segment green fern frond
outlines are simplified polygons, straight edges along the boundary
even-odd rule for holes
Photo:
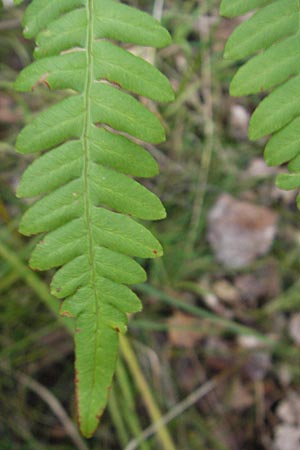
[[[225,49],[225,58],[236,60],[252,57],[249,61],[242,65],[232,80],[230,92],[234,96],[239,96],[260,93],[265,91],[270,92],[268,96],[264,98],[251,117],[249,132],[250,139],[255,140],[268,135],[272,135],[265,149],[265,160],[270,165],[278,165],[289,162],[288,168],[291,173],[277,176],[277,185],[283,189],[294,189],[300,186],[300,177],[298,173],[300,169],[300,41],[299,37],[300,7],[299,0],[276,0],[271,1],[257,0],[223,0],[221,7],[221,12],[224,16],[233,17],[259,8],[250,18],[237,27],[229,39]],[[300,207],[300,199],[298,195],[298,203]]]
[[[140,103],[133,94],[164,102],[173,100],[173,92],[167,79],[155,68],[145,61],[116,45],[116,41],[163,48],[171,42],[168,32],[151,16],[113,0],[32,0],[24,16],[25,37],[36,39],[35,62],[23,70],[14,84],[18,91],[29,91],[40,83],[52,89],[70,89],[70,96],[42,113],[23,129],[17,140],[16,149],[24,154],[49,150],[33,162],[24,173],[18,191],[20,197],[40,197],[23,216],[20,227],[21,232],[26,235],[45,233],[44,237],[34,250],[30,260],[31,267],[40,270],[58,268],[51,285],[51,293],[62,300],[61,314],[73,318],[75,322],[76,388],[79,421],[82,433],[87,437],[92,436],[106,404],[118,353],[118,334],[126,332],[127,314],[141,310],[140,301],[126,285],[144,282],[146,278],[144,270],[131,257],[154,258],[162,255],[162,247],[150,232],[132,218],[147,220],[158,220],[165,217],[164,207],[155,195],[132,177],[152,177],[158,173],[157,163],[133,138],[152,143],[159,143],[165,139],[165,132],[157,116]]]

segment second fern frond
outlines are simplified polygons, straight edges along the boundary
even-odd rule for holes
[[[265,151],[266,162],[270,165],[279,165],[287,162],[290,173],[280,174],[277,178],[277,186],[283,189],[294,189],[300,187],[300,78],[299,47],[300,43],[299,34],[300,8],[298,0],[223,0],[221,7],[221,14],[228,17],[232,17],[247,13],[259,7],[257,12],[238,26],[229,39],[225,51],[225,57],[234,60],[239,60],[255,55],[238,70],[231,84],[231,95],[238,96],[272,91],[264,98],[253,114],[250,122],[249,133],[250,138],[254,140],[268,135],[272,135],[267,144]],[[300,199],[298,195],[298,204],[300,207]]]

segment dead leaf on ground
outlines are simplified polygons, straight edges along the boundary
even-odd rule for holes
[[[239,293],[236,287],[225,279],[221,280],[219,280],[214,283],[212,287],[213,292],[215,293],[218,298],[222,300],[226,303],[230,305],[234,305],[239,302]]]
[[[243,411],[248,408],[252,406],[254,403],[254,397],[253,395],[248,388],[245,385],[244,386],[238,378],[234,383],[233,388],[231,395],[231,401],[230,403],[232,408],[238,411]]]
[[[238,104],[234,104],[230,107],[229,122],[230,135],[236,139],[248,139],[248,128],[250,117],[250,113],[246,109],[246,108]]]
[[[188,357],[186,352],[183,352],[182,356],[177,355],[177,356],[174,362],[176,375],[182,389],[183,389],[188,393],[190,393],[206,380],[206,374],[205,369],[200,363],[198,358],[194,352],[190,352]]]
[[[252,353],[249,357],[247,362],[244,368],[244,370],[248,377],[256,381],[260,381],[264,379],[267,373],[272,367],[271,357],[269,353],[262,351],[257,351],[259,352]]]
[[[297,345],[300,345],[300,313],[295,313],[297,314],[293,314],[289,322],[289,332],[290,336]]]
[[[170,343],[175,346],[184,348],[188,349],[192,349],[200,338],[202,334],[200,333],[201,329],[201,325],[199,320],[187,315],[180,312],[175,312],[173,316],[167,320],[170,327],[168,334]],[[199,333],[197,330],[198,327]]]
[[[22,116],[20,109],[16,109],[16,107],[13,102],[12,98],[8,95],[1,93],[0,98],[0,123],[11,124],[17,123],[21,120]]]
[[[218,261],[230,268],[241,268],[252,262],[258,257],[267,253],[272,245],[277,229],[276,225],[277,219],[277,214],[268,208],[255,205],[251,203],[236,200],[228,194],[222,194],[209,214],[208,219],[208,239]]]
[[[300,397],[298,393],[294,391],[289,391],[285,399],[280,402],[277,408],[276,413],[281,422],[275,429],[274,440],[274,450],[300,450]]]
[[[203,295],[203,300],[205,304],[209,307],[209,309],[221,316],[228,318],[232,318],[233,317],[233,313],[230,309],[226,307],[221,303],[219,299],[214,293],[210,292]]]
[[[278,188],[277,186],[273,185],[271,193],[271,199],[276,201],[280,201],[287,205],[294,204],[298,193],[297,190],[283,190]]]
[[[235,279],[235,286],[239,293],[241,300],[249,306],[256,306],[258,300],[265,300],[273,298],[280,294],[281,289],[280,276],[277,265],[275,261],[271,261],[260,267],[252,273],[239,275]]]
[[[194,25],[194,30],[198,32],[200,36],[204,36],[209,35],[210,31],[211,33],[211,28],[217,24],[218,20],[218,16],[214,15],[200,15]]]
[[[280,425],[275,428],[274,446],[274,450],[300,450],[300,429],[289,425]]]
[[[279,418],[284,422],[291,425],[300,425],[300,397],[297,392],[293,391],[289,391],[285,399],[280,402],[277,408],[276,413]]]
[[[264,178],[276,175],[282,171],[277,167],[272,167],[267,165],[263,158],[257,157],[259,158],[254,158],[251,162],[248,168],[244,173],[244,177],[247,178],[251,177],[256,178]]]

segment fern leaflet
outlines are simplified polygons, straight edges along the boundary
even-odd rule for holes
[[[168,32],[151,16],[113,0],[33,0],[27,8],[24,19],[25,37],[36,39],[35,62],[21,72],[15,84],[17,91],[29,91],[40,83],[54,89],[69,89],[69,96],[36,117],[19,135],[16,146],[21,153],[48,151],[34,161],[24,173],[18,191],[20,197],[40,197],[23,216],[19,230],[26,235],[46,233],[33,252],[30,262],[32,268],[40,270],[58,268],[51,285],[52,294],[63,300],[61,314],[75,319],[76,391],[79,421],[82,433],[87,437],[92,436],[106,404],[118,353],[118,334],[126,331],[127,314],[141,310],[140,301],[126,285],[144,282],[146,277],[144,270],[130,257],[153,258],[162,255],[162,247],[149,231],[133,219],[156,220],[165,218],[165,211],[159,199],[132,177],[152,177],[158,173],[157,162],[131,137],[157,144],[165,139],[165,132],[158,118],[129,93],[161,101],[173,100],[173,92],[167,79],[153,66],[116,45],[116,41],[163,48],[171,42]]]
[[[264,91],[271,91],[268,96],[264,98],[251,117],[249,132],[250,139],[255,140],[267,135],[272,135],[265,148],[265,160],[270,165],[279,165],[287,162],[290,173],[278,175],[276,183],[281,189],[294,189],[300,187],[300,61],[299,57],[300,47],[299,34],[300,12],[300,4],[298,0],[223,0],[221,6],[221,14],[228,17],[237,16],[259,8],[250,18],[237,27],[229,39],[225,49],[225,57],[235,60],[243,59],[255,55],[238,70],[231,83],[231,95],[237,96],[260,93]],[[298,196],[298,206],[300,206],[300,197]]]

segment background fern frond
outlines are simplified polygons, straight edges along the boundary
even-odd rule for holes
[[[292,174],[285,174],[277,176],[277,185],[283,189],[294,189],[300,186],[300,176],[294,173],[300,170],[299,160],[300,150],[300,71],[299,57],[300,51],[299,28],[300,13],[298,0],[282,0],[264,1],[250,0],[241,2],[223,0],[221,7],[221,13],[226,16],[231,17],[259,8],[250,18],[239,25],[228,40],[225,50],[225,58],[236,60],[252,56],[237,72],[231,83],[231,95],[238,96],[260,93],[266,91],[270,93],[264,98],[253,114],[250,122],[249,131],[250,139],[255,140],[267,135],[272,135],[266,146],[265,153],[266,162],[270,165],[289,163],[288,167]]]
[[[165,217],[164,207],[155,195],[131,177],[150,177],[158,173],[157,162],[131,137],[157,144],[165,139],[164,129],[155,114],[151,112],[131,94],[140,95],[154,100],[165,101],[173,100],[173,92],[167,79],[147,62],[116,45],[115,41],[158,47],[162,47],[170,43],[169,33],[151,16],[112,0],[55,0],[45,3],[38,0],[33,0],[28,7],[24,19],[25,36],[36,40],[36,61],[21,73],[15,83],[17,91],[29,91],[40,83],[54,89],[71,89],[74,93],[43,112],[24,128],[17,140],[17,150],[24,154],[49,150],[33,162],[25,172],[18,190],[19,197],[41,197],[25,213],[20,226],[21,232],[27,235],[46,233],[33,252],[30,262],[32,268],[42,270],[58,268],[51,285],[52,294],[64,300],[61,309],[63,315],[74,318],[76,353],[76,391],[79,421],[82,433],[87,437],[92,436],[106,404],[118,353],[118,334],[126,331],[127,314],[141,310],[140,301],[126,285],[144,282],[146,278],[144,270],[130,257],[153,258],[162,255],[162,248],[151,233],[130,216],[146,220],[157,220]]]

